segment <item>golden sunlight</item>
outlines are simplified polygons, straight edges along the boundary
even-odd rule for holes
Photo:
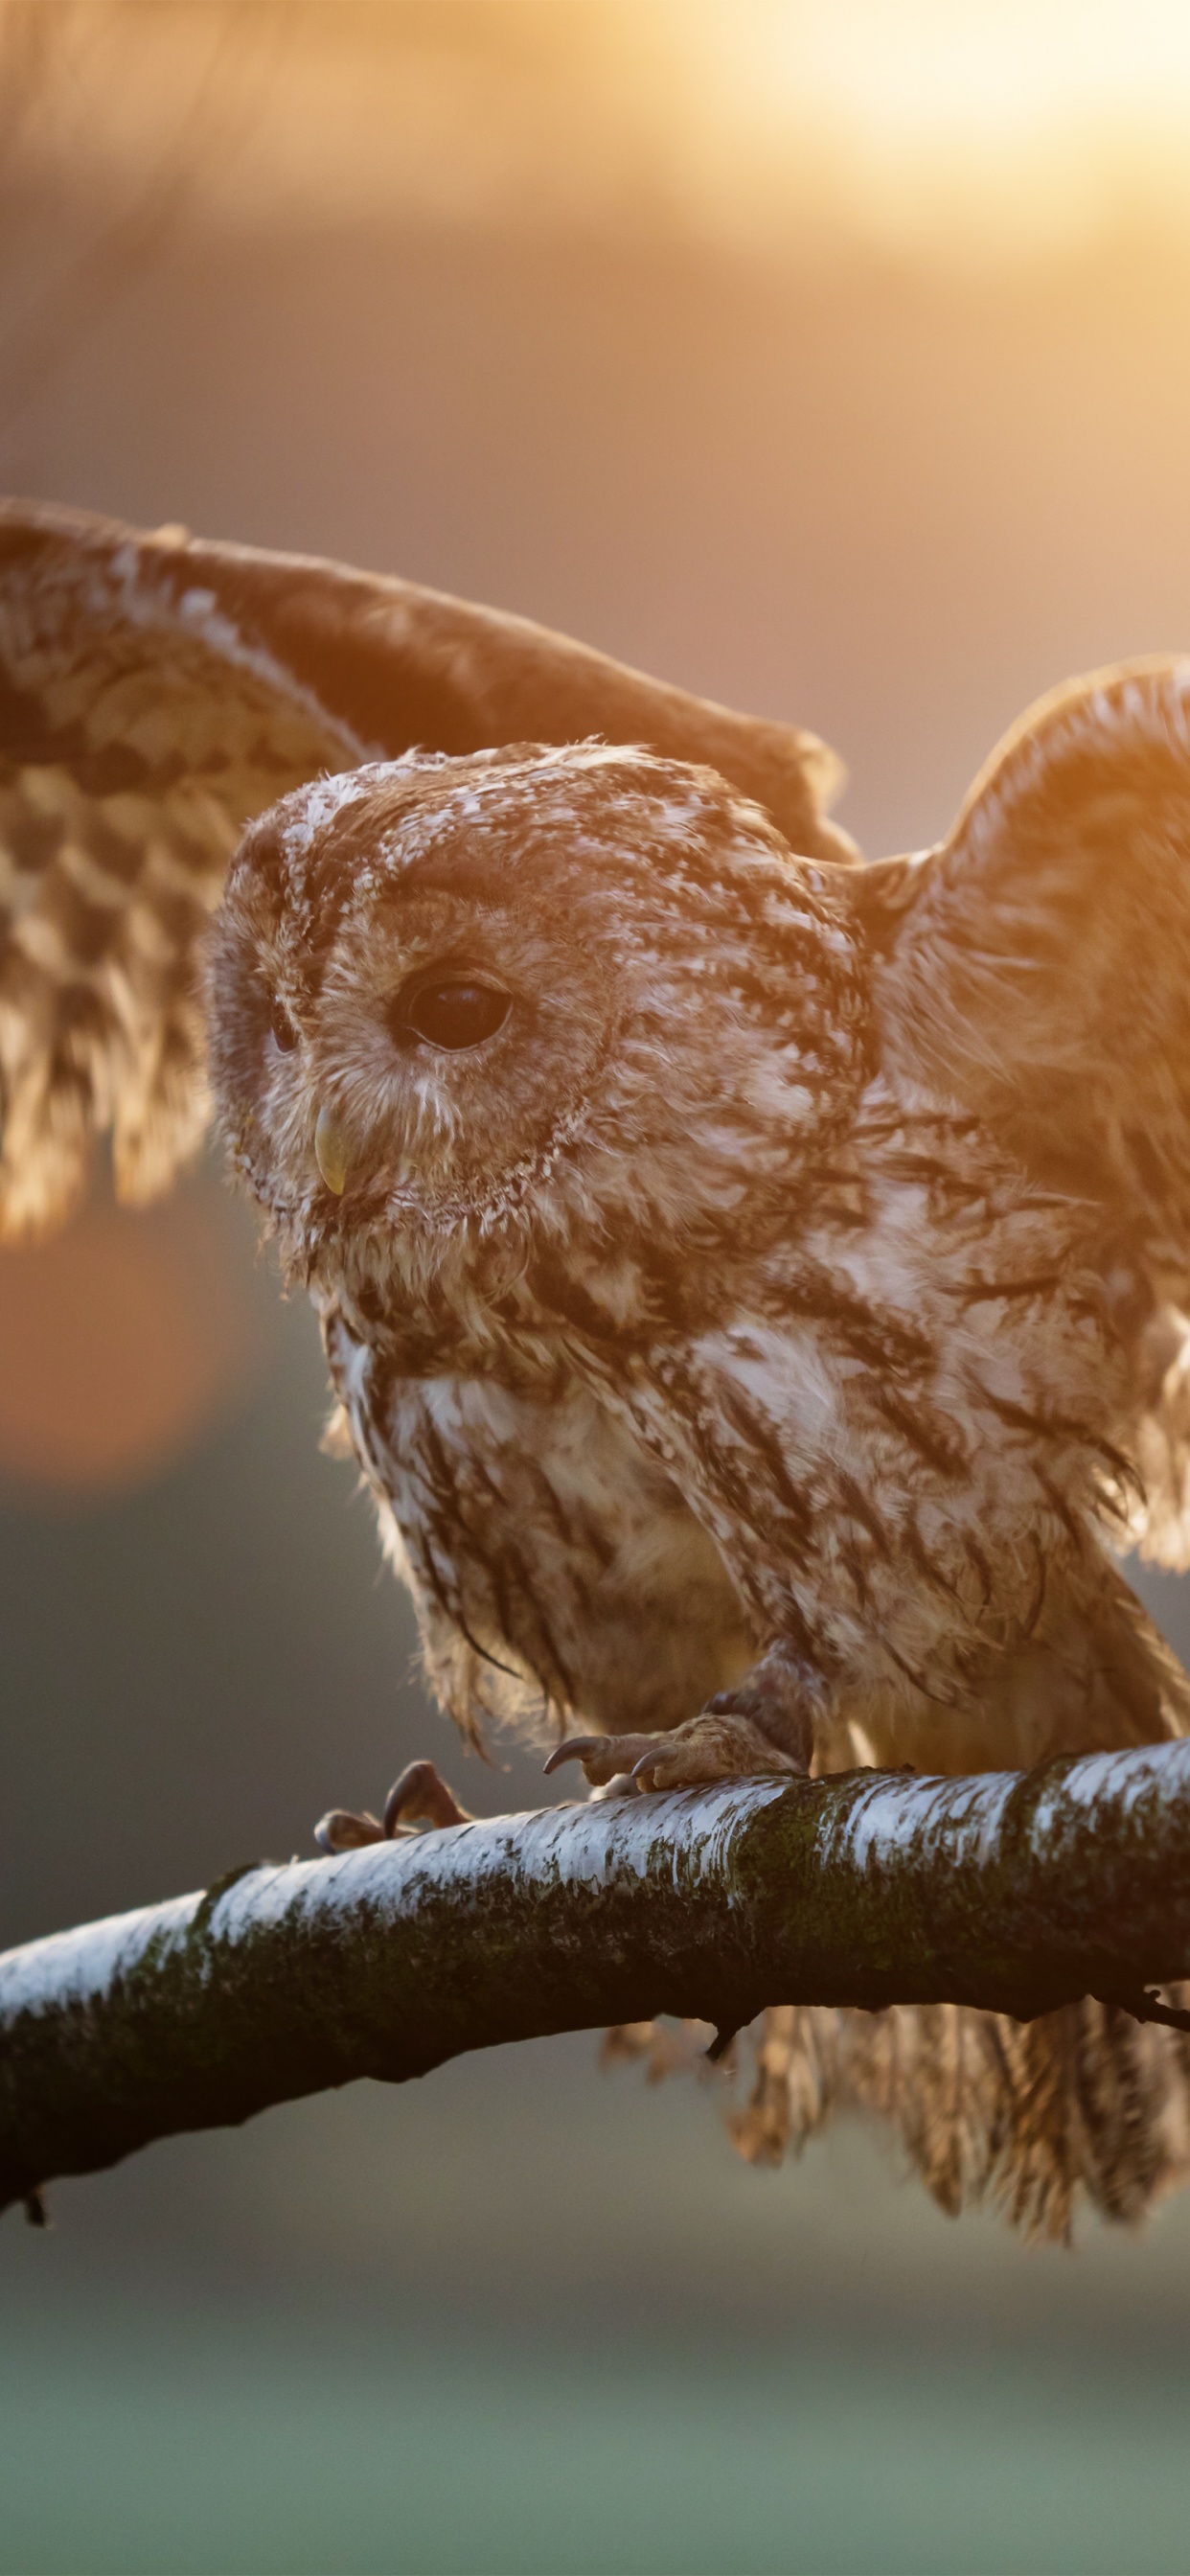
[[[852,235],[927,259],[1021,259],[1143,223],[1190,231],[1190,0],[565,0],[395,0],[257,9],[229,0],[161,0],[151,13],[110,0],[63,1],[76,35],[69,76],[21,132],[22,152],[100,174],[171,156],[190,160],[193,197],[213,219],[268,225],[410,218],[459,226],[676,226],[804,253]],[[14,21],[14,0],[0,0],[0,28]]]
[[[809,91],[826,112],[897,146],[928,150],[939,142],[995,149],[1031,133],[1101,126],[1122,117],[1163,125],[1190,109],[1190,11],[1178,0],[975,0],[773,0],[754,0],[732,11],[730,28],[717,8],[705,14],[717,21],[716,35],[766,86],[803,105]]]
[[[815,191],[827,190],[845,222],[946,259],[976,248],[1011,255],[1060,245],[1155,211],[1190,221],[1190,10],[1182,0],[933,0],[752,0],[726,11],[716,0],[698,0],[685,25],[698,30],[707,96],[706,110],[754,151],[754,180],[771,196],[781,157],[809,153]]]

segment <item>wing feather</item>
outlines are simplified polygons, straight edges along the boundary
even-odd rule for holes
[[[1190,1562],[1190,989],[1190,660],[1164,656],[1102,672],[1058,692],[1024,718],[978,779],[947,842],[916,860],[886,862],[853,881],[875,953],[875,997],[886,1065],[903,1091],[921,1090],[981,1120],[1041,1185],[1087,1206],[1087,1247],[1134,1363],[1135,1409],[1126,1431],[1144,1479],[1148,1506],[1134,1533],[1148,1555],[1171,1565]]]
[[[83,1187],[93,1136],[110,1128],[117,1190],[134,1201],[154,1194],[201,1139],[208,1113],[196,958],[231,855],[248,821],[296,784],[416,745],[453,752],[526,739],[565,741],[597,732],[712,764],[771,810],[794,846],[819,859],[850,861],[851,845],[824,818],[839,766],[814,737],[691,698],[522,620],[314,559],[196,542],[178,528],[147,535],[83,513],[14,503],[0,507],[0,1063],[5,1118],[0,1171],[0,1237],[45,1226],[65,1214]]]
[[[1159,658],[1096,674],[1055,694],[1024,718],[979,777],[947,842],[919,860],[889,862],[855,881],[878,947],[877,1004],[888,1061],[902,1077],[921,1081],[994,1124],[1038,1176],[1096,1200],[1183,1272],[1190,1263],[1190,659]]]
[[[117,1190],[134,1202],[154,1194],[201,1139],[208,1114],[196,972],[197,949],[244,825],[279,795],[323,769],[356,765],[367,747],[269,654],[247,640],[199,584],[176,594],[152,542],[128,536],[89,545],[41,520],[28,529],[9,517],[0,565],[0,1043],[5,1118],[0,1177],[0,1233],[43,1227],[66,1212],[82,1188],[92,1136],[111,1127]]]

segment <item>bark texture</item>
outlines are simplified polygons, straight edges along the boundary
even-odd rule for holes
[[[465,1824],[314,1862],[248,1867],[208,1890],[33,1943],[0,1957],[0,2205],[28,2201],[52,2177],[104,2168],[159,2135],[241,2122],[266,2106],[365,2077],[401,2082],[470,2049],[571,2029],[644,2022],[660,2014],[711,2021],[725,2035],[772,2005],[970,2004],[1028,2021],[1089,1994],[1143,2011],[1146,1990],[1190,1976],[1190,1740],[1049,1763],[1036,1772],[939,1779],[862,1771],[814,1783],[771,1777]]]

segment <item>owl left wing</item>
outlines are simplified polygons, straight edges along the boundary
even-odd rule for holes
[[[244,825],[282,794],[314,777],[415,746],[455,753],[522,740],[564,742],[595,733],[714,766],[771,812],[793,846],[812,858],[849,861],[855,854],[824,816],[839,766],[815,737],[689,696],[525,620],[318,559],[198,542],[176,527],[147,534],[82,512],[12,502],[0,507],[0,1057],[4,1128],[0,1165],[0,1237],[47,1225],[66,1212],[82,1188],[93,1136],[111,1128],[117,1190],[128,1199],[152,1196],[201,1138],[207,1115],[197,950]]]
[[[1004,1142],[1040,1186],[1092,1203],[1106,1275],[1135,1282],[1138,1406],[1137,1432],[1168,1446],[1166,1535],[1152,1551],[1183,1562],[1190,1551],[1190,1406],[1179,1310],[1190,1304],[1190,659],[1156,658],[1107,670],[1057,692],[1025,716],[978,778],[947,842],[921,859],[888,861],[851,882],[873,949],[876,1010],[884,1061],[899,1084],[975,1117]]]

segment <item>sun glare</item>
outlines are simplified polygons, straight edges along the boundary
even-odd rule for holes
[[[741,0],[729,10],[717,0],[698,0],[679,15],[688,74],[697,58],[703,117],[720,135],[718,166],[725,205],[777,219],[780,195],[930,257],[1008,256],[1066,246],[1140,214],[1190,225],[1190,7],[1185,0],[966,0]]]
[[[258,20],[276,33],[272,53],[241,49],[225,79],[247,105],[201,162],[197,193],[212,216],[277,224],[416,216],[455,223],[634,224],[660,219],[789,250],[864,235],[923,259],[1011,259],[1068,248],[1136,222],[1190,235],[1190,0],[566,0],[487,0],[487,6],[422,8],[392,3]],[[184,139],[191,94],[203,84],[228,28],[256,29],[257,12],[163,0],[154,12],[104,12],[110,43],[86,48],[42,137],[59,162],[127,164],[153,156],[167,109]]]
[[[1054,134],[1135,121],[1162,127],[1190,120],[1190,9],[1184,0],[1008,0],[821,0],[808,6],[792,0],[747,0],[726,23],[717,7],[707,13],[739,65],[787,107],[803,113],[811,103],[836,121],[903,148],[958,145],[993,150],[1043,131]]]

